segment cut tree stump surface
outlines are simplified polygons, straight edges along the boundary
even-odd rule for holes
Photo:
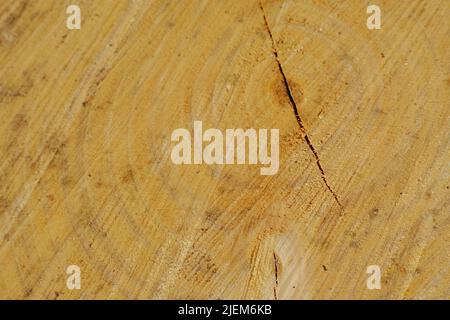
[[[2,0],[0,8],[0,298],[37,299],[326,299],[429,299],[450,297],[449,133],[450,123],[450,0],[376,1],[382,12],[382,29],[370,31],[366,25],[368,0],[245,1],[239,0],[214,1]],[[255,165],[175,165],[171,160],[171,134],[177,127],[192,130],[194,121],[203,121],[203,128],[278,128],[280,132],[280,168],[276,175],[263,176]],[[81,9],[81,30],[68,30],[66,7],[76,3]],[[81,270],[81,290],[68,290],[66,268],[76,264]],[[366,285],[369,265],[381,267],[381,290],[369,290]]]

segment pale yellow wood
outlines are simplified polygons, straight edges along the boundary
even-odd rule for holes
[[[180,298],[317,299],[326,298],[371,299],[450,298],[449,144],[450,78],[449,27],[450,1],[376,1],[382,11],[382,30],[367,30],[367,1],[299,1],[134,1],[130,0],[26,1],[7,0],[0,3],[0,298],[57,299],[133,299]],[[207,128],[280,128],[280,170],[275,176],[262,176],[256,166],[175,166],[171,160],[171,132],[177,128],[192,128],[194,120],[201,120]],[[82,30],[66,29],[66,6],[77,3],[82,14]],[[382,289],[367,290],[367,265],[379,265],[382,272]],[[81,291],[66,288],[68,265],[81,266]],[[278,62],[281,66],[305,130],[300,129]],[[317,152],[323,175],[311,147]]]

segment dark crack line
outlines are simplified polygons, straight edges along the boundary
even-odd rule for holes
[[[274,294],[275,301],[276,300],[278,300],[278,296],[277,294],[279,281],[278,280],[278,260],[276,255],[275,252],[273,252],[274,264],[275,283],[273,290]]]
[[[319,156],[311,141],[308,136],[307,131],[303,123],[299,114],[298,109],[291,90],[287,79],[283,70],[278,54],[273,36],[268,23],[264,9],[261,2],[259,2],[259,6],[262,12],[265,25],[267,31],[270,37],[272,44],[272,51],[274,55],[281,75],[283,80],[287,95],[291,104],[298,124],[305,140],[309,148],[313,154],[316,161],[317,166],[321,173],[321,177],[327,188],[341,208],[342,210],[342,205],[338,198],[336,193],[333,190],[328,182],[323,168],[321,164]]]

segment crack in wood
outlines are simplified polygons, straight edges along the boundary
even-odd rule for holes
[[[309,137],[306,128],[303,123],[299,114],[297,105],[295,101],[288,81],[286,77],[281,63],[279,59],[278,53],[273,36],[268,23],[264,9],[261,2],[259,2],[259,6],[262,12],[263,17],[265,26],[271,40],[272,44],[272,50],[285,86],[286,92],[292,107],[298,124],[305,140],[309,148],[313,154],[318,168],[321,174],[322,179],[326,186],[329,191],[341,209],[344,208],[343,207],[337,195],[333,190],[328,182],[318,154]]]
[[[275,253],[276,252],[273,252],[274,266],[275,284],[273,289],[274,297],[275,300],[278,300],[278,293],[277,295],[279,281],[278,280],[278,259]]]

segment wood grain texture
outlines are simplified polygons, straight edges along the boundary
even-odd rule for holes
[[[366,25],[368,1],[352,0],[245,1],[239,0],[146,1],[132,0],[107,1],[3,0],[0,5],[0,298],[39,299],[154,299],[158,298],[305,299],[341,298],[354,299],[444,299],[450,297],[449,143],[450,111],[450,2],[446,0],[376,1],[382,11],[382,30],[368,30]],[[261,176],[255,166],[174,165],[170,160],[172,130],[192,127],[195,119],[212,128],[280,128],[280,170],[275,176]],[[82,9],[82,30],[66,29],[66,6],[77,3]],[[67,290],[65,269],[74,263],[82,269],[82,290]],[[366,289],[366,267],[376,263],[382,270],[382,290]],[[304,128],[298,126],[293,101]]]

